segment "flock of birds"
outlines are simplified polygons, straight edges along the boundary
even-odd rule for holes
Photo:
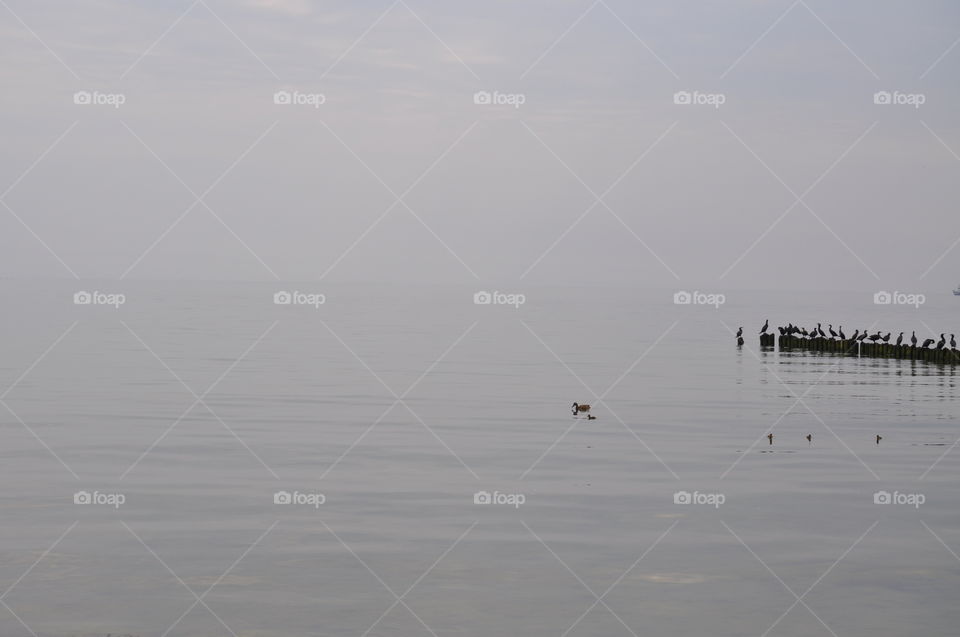
[[[828,329],[825,333],[821,323],[809,330],[789,323],[786,327],[778,327],[781,336],[799,336],[810,339],[820,338],[846,340],[848,339],[841,326],[835,331],[832,324],[828,324]],[[859,329],[850,336],[849,340],[856,342],[861,342],[868,340],[874,343],[878,342],[889,343],[893,332],[883,335],[881,331],[871,334],[866,330],[861,333]],[[941,350],[945,348],[948,342],[945,333],[941,333],[939,341],[932,338],[925,339],[919,347],[926,350],[934,345],[936,350]],[[914,330],[909,338],[910,346],[918,347],[918,339]],[[736,336],[738,345],[744,345],[742,325],[738,330]],[[951,333],[949,343],[951,349],[956,350],[957,346],[955,335]],[[904,343],[904,332],[900,332],[895,341],[895,345],[899,346]],[[767,319],[758,334],[766,335],[769,328],[769,322]]]

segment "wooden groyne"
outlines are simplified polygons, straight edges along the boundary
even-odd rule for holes
[[[763,334],[760,343],[762,347],[772,347],[775,339],[781,351],[798,350],[824,352],[863,357],[916,360],[934,363],[951,364],[960,364],[960,350],[945,347],[941,349],[918,347],[904,344],[898,345],[881,342],[871,342],[848,339],[844,340],[827,338],[806,338],[790,335],[782,335],[778,337],[768,334]]]

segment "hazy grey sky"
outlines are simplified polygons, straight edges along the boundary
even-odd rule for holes
[[[701,2],[602,0],[462,3],[431,0],[336,2],[289,0],[138,2],[1,0],[0,5],[0,275],[13,277],[303,279],[435,282],[619,283],[712,289],[782,286],[942,291],[960,282],[958,75],[960,68],[960,7],[954,2],[705,1]],[[123,105],[74,103],[77,91],[122,95]],[[324,104],[275,104],[276,91],[323,96]],[[517,96],[522,105],[475,104],[477,90]],[[674,103],[677,91],[687,92],[722,105]],[[877,91],[922,104],[875,104]]]

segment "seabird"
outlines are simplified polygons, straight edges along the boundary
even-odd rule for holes
[[[807,438],[809,444],[812,444],[812,434],[809,434],[806,436],[806,440]]]
[[[954,337],[956,335],[952,334],[951,335],[950,344],[952,349],[956,349],[956,341]]]
[[[767,319],[761,329],[760,334],[765,334],[768,328],[769,323],[768,319]]]
[[[921,347],[925,349],[927,348],[935,342],[934,339],[926,339],[921,346]]]
[[[742,346],[744,344],[744,340],[742,337],[738,336],[737,339],[737,344],[738,346]]]
[[[878,332],[874,334],[869,336],[869,339],[874,343],[881,338],[881,335],[879,331]]]
[[[902,344],[903,338],[903,332],[900,332],[900,333],[896,341],[896,345],[899,346]]]
[[[882,440],[882,436],[878,434],[876,437],[876,443],[878,446],[881,440]]]
[[[841,340],[846,340],[846,336],[843,331],[841,326],[838,327],[839,336]]]
[[[891,336],[891,332],[889,332],[884,336],[883,336],[881,340],[882,340],[886,343],[890,341],[889,340]]]
[[[740,326],[736,334],[736,335],[738,338],[742,336],[743,330],[742,326]]]
[[[859,334],[859,330],[856,330],[853,335],[852,334],[851,340],[856,341],[858,338]]]
[[[767,436],[769,441],[769,445],[772,445],[773,443],[773,435],[774,434],[770,433]]]
[[[917,338],[915,334],[915,331],[912,332],[911,341],[911,346],[916,347],[918,339]]]
[[[946,340],[944,334],[942,333],[939,341],[937,344],[936,349],[938,350],[942,350],[946,344]]]
[[[587,417],[588,420],[595,420],[596,418],[596,417],[590,414],[588,414]]]
[[[818,333],[821,338],[826,338],[826,335],[822,329],[820,323],[818,323],[817,328]]]
[[[832,338],[836,338],[838,336],[836,332],[832,329],[832,324],[828,324],[828,330]]]
[[[864,330],[862,334],[859,337],[859,341],[861,341],[861,342],[867,338],[868,337],[868,333],[867,330]]]

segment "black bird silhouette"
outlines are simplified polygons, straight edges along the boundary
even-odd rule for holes
[[[787,332],[786,328],[782,327],[781,327],[776,328],[779,330],[781,336],[785,336]]]
[[[767,319],[761,329],[760,334],[765,334],[768,328],[769,323],[768,319]]]
[[[769,445],[772,445],[773,443],[773,435],[774,434],[770,433],[767,436],[769,441]]]
[[[744,339],[740,336],[738,336],[737,339],[737,344],[738,346],[742,346],[744,343]]]
[[[881,338],[881,335],[879,331],[878,332],[874,334],[869,336],[869,339],[874,343]]]
[[[856,330],[853,335],[852,334],[851,340],[855,341],[858,339],[859,331],[860,330]]]
[[[914,332],[913,330],[911,338],[911,343],[913,347],[916,347],[918,339],[917,338],[915,334],[915,330]]]
[[[820,323],[818,323],[817,329],[818,333],[821,338],[825,338],[827,336],[826,335],[822,329]]]
[[[743,330],[742,326],[740,326],[736,334],[736,335],[738,338],[742,336]]]
[[[862,334],[860,335],[859,339],[861,342],[867,338],[868,337],[868,333],[867,330],[864,330]]]
[[[831,336],[831,338],[835,338],[838,336],[836,332],[832,329],[832,324],[828,324],[828,330]]]
[[[878,434],[877,436],[876,434],[876,443],[878,446],[881,440],[882,440],[882,436]]]
[[[900,333],[896,341],[896,345],[899,346],[902,344],[903,338],[903,332],[900,332]]]
[[[884,337],[883,335],[882,339],[885,343],[889,342],[889,340],[891,336],[891,332],[888,332]]]
[[[807,438],[809,444],[812,444],[812,434],[809,434],[806,436],[806,440]]]
[[[927,348],[935,342],[934,339],[926,339],[921,346],[924,350],[925,349]]]
[[[942,350],[946,344],[946,340],[944,334],[942,333],[936,347],[937,350]]]
[[[842,340],[846,340],[846,336],[843,331],[841,326],[839,326],[838,329],[839,334],[839,338]]]
[[[808,337],[808,333],[806,329],[801,327],[800,332],[804,337]]]
[[[950,344],[952,349],[956,349],[956,341],[954,337],[955,335],[951,333],[951,335]]]

